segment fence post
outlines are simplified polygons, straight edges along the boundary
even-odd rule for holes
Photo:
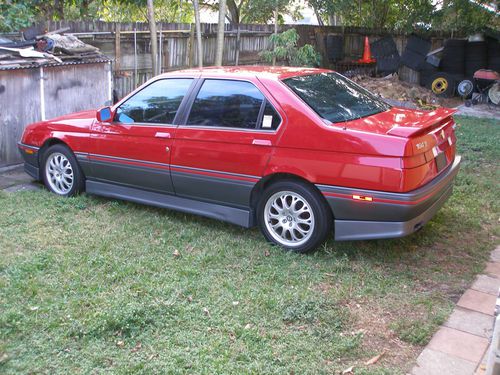
[[[194,38],[195,36],[193,24],[190,24],[190,33],[188,43],[188,54],[187,59],[188,57],[188,63],[187,65],[191,68],[193,67],[194,63]]]
[[[118,21],[118,23],[115,23],[115,60],[114,69],[115,73],[119,72],[121,69],[121,48],[120,44],[121,40],[121,25]]]

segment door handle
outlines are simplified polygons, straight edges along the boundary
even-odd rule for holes
[[[156,138],[171,138],[171,134],[168,132],[157,132],[155,135]]]
[[[267,146],[271,146],[272,144],[270,140],[258,139],[254,139],[252,142],[253,145]]]

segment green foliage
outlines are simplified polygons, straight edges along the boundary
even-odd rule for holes
[[[392,0],[382,1],[362,0],[358,1],[346,0],[309,0],[309,4],[319,13],[325,23],[329,22],[329,16],[336,14],[341,20],[341,24],[345,26],[357,26],[375,28],[385,28],[398,31],[411,32],[417,29],[430,29],[450,31],[452,30],[467,33],[479,30],[487,26],[499,28],[500,16],[489,8],[491,2],[483,0],[474,1],[464,0],[450,0],[443,3],[430,0]]]
[[[98,16],[103,20],[109,22],[147,22],[146,0],[101,0],[98,11]],[[158,22],[179,22],[190,23],[194,21],[193,5],[191,1],[165,0],[154,0],[155,20]]]
[[[299,36],[295,29],[292,28],[281,33],[271,35],[269,40],[272,46],[275,46],[274,50],[264,51],[259,54],[266,62],[271,62],[275,56],[277,60],[285,60],[289,66],[306,66],[310,67],[319,66],[320,62],[320,54],[315,51],[314,47],[309,44],[307,44],[297,49],[297,45],[299,38]]]
[[[5,3],[0,1],[0,31],[16,31],[37,21],[56,20],[76,20],[89,19],[113,22],[147,22],[146,0],[140,0],[24,0],[9,0]],[[159,22],[180,22],[189,23],[193,22],[193,7],[191,1],[165,0],[155,0],[155,19]]]
[[[456,31],[467,34],[480,30],[485,27],[500,29],[500,13],[496,13],[492,11],[488,11],[486,7],[488,6],[490,2],[484,1],[478,1],[474,2],[467,0],[449,0],[445,6],[435,12],[433,26],[434,29]]]
[[[31,5],[29,1],[25,2],[19,2],[16,1],[12,2],[0,3],[0,31],[5,32],[15,31],[21,28],[26,27],[30,25],[35,15],[35,11]]]

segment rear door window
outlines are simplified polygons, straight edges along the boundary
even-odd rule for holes
[[[260,126],[259,121],[262,106],[265,99],[262,93],[252,83],[244,81],[211,79],[206,79],[199,91],[194,101],[187,121],[187,125],[195,126],[222,127],[248,129],[255,129]]]
[[[188,91],[193,79],[178,78],[180,79],[164,79],[156,81],[146,87],[128,99],[118,107],[115,117],[115,121],[128,124],[139,123],[164,124],[172,124],[178,109],[184,97]]]

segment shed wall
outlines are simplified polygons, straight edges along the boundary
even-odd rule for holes
[[[0,70],[0,168],[11,165],[22,163],[22,159],[17,149],[17,143],[20,139],[26,126],[43,119],[41,101],[40,78],[40,67],[23,69],[9,70]],[[43,67],[44,80],[45,118],[48,119],[62,115],[87,109],[92,109],[100,107],[110,100],[111,84],[110,63],[84,64]]]
[[[21,162],[21,158],[17,149],[17,142],[21,137],[24,129],[26,125],[41,120],[40,103],[40,92],[39,69],[24,69],[20,70],[0,71],[0,167]]]

